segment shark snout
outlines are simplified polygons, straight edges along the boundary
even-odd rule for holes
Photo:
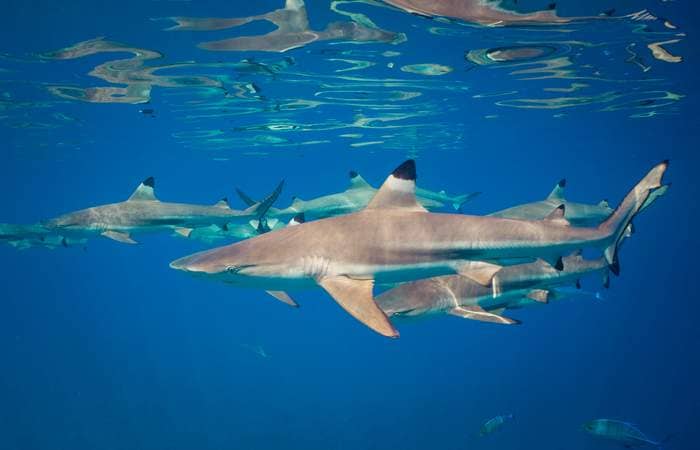
[[[170,263],[170,267],[173,269],[179,270],[187,272],[200,273],[212,273],[213,271],[202,260],[199,255],[195,254],[181,258],[175,260]]]

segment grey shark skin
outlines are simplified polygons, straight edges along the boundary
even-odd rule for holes
[[[490,286],[493,276],[502,267],[484,262],[515,258],[554,260],[575,250],[587,247],[604,249],[607,262],[617,269],[616,248],[627,227],[651,192],[661,186],[661,179],[667,167],[667,162],[657,165],[637,184],[611,216],[600,226],[592,228],[570,227],[563,217],[563,208],[557,208],[546,220],[532,221],[453,214],[430,213],[417,203],[415,195],[415,162],[408,159],[390,175],[365,209],[356,213],[314,221],[268,233],[242,242],[185,257],[171,263],[172,268],[234,284],[278,291],[300,287],[321,286],[351,315],[382,335],[395,337],[399,334],[373,300],[373,282],[385,283],[410,281],[422,278],[458,273]]]
[[[229,223],[223,226],[213,225],[191,229],[185,228],[179,228],[175,230],[175,235],[207,243],[221,242],[226,240],[231,241],[236,241],[251,238],[267,232],[283,228],[287,225],[275,218],[265,220],[267,226],[262,229],[260,228],[261,221],[253,219],[246,224],[235,224]]]
[[[553,288],[561,285],[576,284],[581,277],[600,271],[606,281],[608,274],[608,262],[603,258],[592,260],[585,260],[578,252],[562,259],[564,269],[558,270],[542,260],[505,267],[494,276],[493,285],[499,284],[500,293],[494,297],[493,287],[484,286],[466,277],[459,275],[449,275],[420,280],[400,285],[381,294],[375,299],[380,308],[390,317],[411,317],[435,314],[449,314],[464,318],[502,324],[514,324],[519,322],[502,315],[504,309],[519,308],[529,304],[544,303],[555,297]]]
[[[352,213],[361,210],[367,206],[377,192],[358,172],[350,171],[350,185],[346,191],[327,195],[306,201],[296,198],[290,206],[284,209],[271,208],[267,217],[274,217],[282,219],[294,216],[299,213],[303,213],[310,219],[319,219]],[[443,208],[447,202],[456,209],[460,209],[463,204],[480,193],[473,193],[457,196],[449,196],[443,192],[436,192],[425,189],[417,188],[416,193],[420,204],[428,210],[435,210]],[[251,199],[243,193],[239,191],[239,195],[248,205]]]
[[[152,176],[142,182],[127,201],[93,207],[63,215],[45,222],[41,224],[50,230],[64,234],[81,236],[100,235],[123,243],[136,244],[129,234],[183,228],[192,228],[213,225],[222,225],[233,222],[243,223],[263,216],[281,191],[282,183],[268,199],[243,211],[230,209],[226,198],[211,206],[178,203],[162,202],[156,198],[154,190],[155,182]]]

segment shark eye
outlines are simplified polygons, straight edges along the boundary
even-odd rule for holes
[[[239,266],[228,266],[226,269],[226,271],[230,274],[237,274],[241,269],[241,267]]]

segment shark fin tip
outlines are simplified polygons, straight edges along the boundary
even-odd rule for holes
[[[406,180],[416,180],[416,167],[414,159],[409,159],[396,168],[392,173],[393,176],[399,179]]]

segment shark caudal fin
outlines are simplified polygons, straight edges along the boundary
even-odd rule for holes
[[[609,265],[612,272],[617,275],[619,272],[619,265],[617,257],[617,252],[619,245],[627,232],[628,232],[630,223],[639,212],[648,205],[647,201],[653,192],[663,187],[662,182],[663,176],[669,165],[668,159],[652,168],[642,180],[629,192],[610,217],[599,226],[599,229],[607,233],[610,237],[609,244],[605,250],[604,255]]]
[[[265,216],[271,207],[276,201],[281,193],[284,185],[284,180],[282,180],[271,194],[261,201],[255,203],[249,207],[246,211],[252,211],[257,217],[259,219]]]
[[[247,205],[245,206],[251,207],[257,204],[258,203],[249,196],[244,192],[238,188],[235,189],[235,190],[240,199]]]

